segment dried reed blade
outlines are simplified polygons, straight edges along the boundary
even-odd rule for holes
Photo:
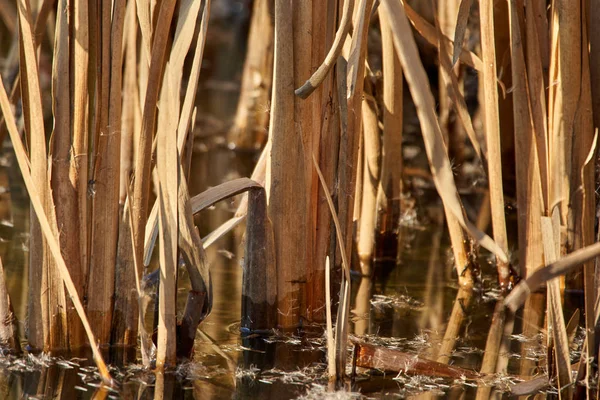
[[[391,26],[394,37],[394,43],[402,64],[406,79],[412,94],[422,127],[422,132],[434,182],[437,189],[445,205],[456,217],[458,221],[482,246],[498,256],[500,260],[507,262],[506,254],[491,238],[480,231],[470,222],[463,217],[461,205],[454,182],[453,175],[441,132],[435,113],[435,105],[424,69],[419,60],[418,51],[403,8],[396,0],[386,0],[383,4],[385,12],[389,13],[392,22]]]
[[[331,304],[331,296],[330,283],[331,279],[330,274],[331,274],[329,256],[327,256],[326,259],[325,289],[326,309],[326,326],[327,348],[328,372],[330,382],[336,379],[336,366],[335,359],[336,349],[335,340],[332,323]]]
[[[452,61],[452,66],[454,66],[458,60],[462,51],[464,40],[465,35],[470,13],[471,5],[472,7],[473,0],[461,0],[457,17],[454,38],[454,43]]]
[[[94,195],[91,219],[92,233],[90,244],[90,263],[88,279],[88,294],[87,311],[100,343],[104,345],[110,343],[114,295],[114,287],[119,218],[120,162],[122,101],[123,33],[126,7],[125,0],[116,0],[114,6],[114,15],[110,4],[103,3],[101,19],[102,39],[101,71],[99,95],[100,99],[96,105],[100,107],[97,124],[96,137],[93,141],[94,161],[92,178],[96,186],[103,188]]]
[[[299,88],[295,90],[295,94],[301,98],[304,99],[311,95],[314,90],[322,84],[340,55],[346,38],[349,33],[352,26],[352,19],[355,0],[344,0],[341,19],[338,29],[336,32],[334,41],[325,59],[321,65],[307,81]],[[360,33],[360,28],[356,30]]]
[[[142,126],[135,164],[134,188],[132,202],[132,211],[135,224],[134,230],[137,235],[133,244],[133,248],[137,253],[138,259],[142,259],[144,247],[144,230],[147,219],[148,208],[148,201],[151,177],[150,170],[151,161],[152,139],[155,131],[156,117],[156,109],[163,72],[171,23],[176,4],[176,0],[166,0],[161,2],[158,18],[161,22],[157,27],[152,40],[152,48],[148,82],[144,101]]]
[[[544,202],[544,213],[550,213],[549,204],[549,176],[548,129],[546,99],[546,86],[547,78],[544,74],[537,24],[533,23],[526,23],[525,30],[527,45],[526,50],[527,76],[529,88],[529,98],[532,111],[532,120],[536,137],[536,142],[540,168],[540,174],[542,189],[542,198]],[[527,21],[538,21],[535,17],[535,5],[538,0],[527,0],[526,17]]]
[[[449,54],[449,50],[446,46],[446,43],[442,40],[443,34],[438,23],[437,19],[435,19],[436,27],[438,34],[438,55],[442,71],[442,75],[447,86],[449,95],[454,105],[461,123],[466,132],[477,155],[484,165],[487,166],[487,161],[486,156],[483,152],[473,126],[471,118],[468,111],[465,99],[461,92],[456,74],[454,73]],[[470,0],[463,0],[461,4],[465,2]]]
[[[38,217],[41,229],[49,245],[50,250],[55,259],[59,271],[65,286],[83,324],[100,374],[105,382],[112,383],[112,379],[100,352],[94,337],[92,330],[77,292],[61,254],[59,245],[54,237],[39,194],[29,169],[27,156],[18,132],[15,120],[11,110],[7,95],[1,79],[0,81],[0,106],[7,122],[7,127],[12,141],[19,166],[34,209]]]
[[[25,130],[28,136],[28,144],[31,160],[31,174],[34,186],[39,189],[39,200],[44,210],[48,211],[47,171],[47,157],[43,116],[43,111],[37,65],[36,47],[32,30],[31,17],[28,1],[20,0],[17,4],[19,20],[20,42],[20,63],[21,87],[25,126]],[[50,321],[48,316],[47,293],[47,288],[43,287],[47,273],[44,269],[44,244],[43,237],[39,222],[32,206],[30,210],[31,217],[30,228],[30,268],[29,273],[30,289],[28,305],[28,321],[29,341],[32,346],[38,348],[44,348],[47,340]],[[9,117],[10,107],[4,110],[5,121],[10,135]],[[25,164],[29,163],[29,158],[25,157]]]
[[[17,323],[17,319],[14,314],[13,308],[11,302],[10,296],[7,289],[4,272],[4,267],[0,258],[0,321],[3,321],[0,325],[0,345],[11,352],[17,354],[21,353],[21,348],[18,334]]]
[[[407,17],[415,29],[427,42],[436,47],[439,39],[435,28],[416,12],[406,1],[401,1]],[[459,58],[462,62],[478,71],[483,71],[483,67],[482,60],[475,54],[466,49],[462,49]],[[448,43],[448,48],[454,48],[453,41],[443,34],[442,40]]]
[[[572,381],[571,374],[571,368],[569,354],[569,343],[562,309],[561,298],[559,283],[556,278],[547,282],[548,302],[548,328],[553,339],[553,347],[558,378],[559,398],[571,398],[571,390],[570,385]],[[555,241],[556,234],[553,230],[553,223],[551,217],[541,217],[542,232],[544,252],[546,262],[549,263],[556,261],[558,252],[560,251],[560,243]]]
[[[88,1],[75,1],[73,5],[73,29],[72,59],[73,89],[72,100],[73,104],[72,127],[72,146],[70,174],[71,181],[76,190],[78,201],[77,209],[79,213],[78,222],[79,226],[80,262],[84,283],[87,279],[88,267],[88,202],[87,198],[88,190],[88,152],[89,130],[88,123],[89,103],[88,76],[90,44],[89,39],[90,33],[88,7]]]
[[[513,88],[513,111],[515,146],[515,154],[517,181],[517,207],[523,211],[518,214],[519,245],[522,270],[522,275],[525,276],[543,265],[543,256],[542,240],[539,219],[542,215],[543,202],[537,150],[535,143],[535,133],[533,129],[530,104],[528,93],[529,92],[521,31],[521,18],[519,7],[515,0],[508,2],[509,8],[510,32],[511,38],[510,49],[512,64],[511,68]]]
[[[194,53],[192,64],[188,80],[184,101],[181,109],[177,133],[177,146],[180,156],[183,154],[183,149],[188,137],[189,128],[192,122],[191,118],[198,86],[207,34],[208,24],[210,13],[211,0],[204,0],[202,9],[194,11],[202,13],[199,33],[196,39],[196,46]]]
[[[158,193],[159,207],[159,264],[160,268],[159,309],[156,363],[158,369],[162,370],[167,365],[175,365],[177,351],[176,344],[177,340],[176,336],[177,314],[176,308],[177,282],[177,252],[178,236],[180,229],[178,225],[178,181],[186,182],[179,174],[179,163],[176,142],[176,126],[173,122],[177,116],[179,101],[179,86],[175,80],[176,68],[171,69],[172,64],[168,63],[166,71],[159,105],[161,111],[158,116],[157,147],[157,161],[156,168],[159,179]]]
[[[336,321],[336,333],[335,337],[336,351],[335,357],[336,361],[336,378],[339,382],[345,376],[345,368],[347,356],[347,350],[350,298],[350,265],[348,262],[348,255],[346,252],[345,243],[341,227],[330,192],[313,153],[313,164],[317,173],[326,198],[335,227],[337,240],[342,260],[343,274],[340,291],[340,307],[339,305]]]
[[[358,8],[354,11],[353,32],[350,53],[348,60],[348,69],[347,94],[350,99],[354,94],[357,83],[357,79],[359,72],[359,64],[363,63],[362,51],[361,48],[367,45],[363,32],[365,32],[369,24],[371,13],[372,0],[359,0]]]
[[[595,244],[576,250],[552,263],[548,264],[544,267],[537,270],[525,279],[521,281],[505,299],[504,304],[513,311],[516,311],[523,303],[529,294],[537,290],[547,281],[556,277],[567,274],[585,262],[596,257],[600,256],[600,242]]]

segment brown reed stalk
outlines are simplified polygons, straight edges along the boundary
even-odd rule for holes
[[[299,284],[295,282],[303,278],[303,273],[306,266],[306,203],[301,199],[297,199],[295,188],[306,188],[302,136],[294,134],[294,94],[292,89],[294,85],[294,40],[292,2],[288,0],[275,0],[275,45],[272,100],[271,107],[269,138],[271,142],[271,153],[267,163],[266,186],[269,208],[269,217],[272,221],[275,247],[275,257],[277,265],[278,305],[279,313],[278,324],[285,329],[296,326],[299,321]]]
[[[378,229],[383,238],[395,232],[400,215],[400,199],[402,191],[402,152],[403,110],[403,78],[400,62],[394,47],[389,17],[386,13],[379,13],[380,24],[382,39],[382,51],[384,80],[383,85],[383,127],[381,173],[380,183],[378,187],[377,199]]]
[[[55,44],[53,62],[53,98],[54,128],[51,141],[52,168],[50,181],[55,207],[56,217],[60,224],[58,235],[61,251],[69,268],[70,273],[79,294],[84,294],[84,277],[82,272],[79,236],[79,210],[77,193],[70,180],[71,154],[71,111],[70,80],[65,78],[70,75],[69,23],[70,15],[66,0],[58,3],[58,9],[56,25]],[[68,325],[64,327],[68,333],[68,341],[64,347],[80,348],[85,344],[84,332],[76,312],[72,304],[68,304],[67,315]],[[61,336],[67,332],[60,332]]]
[[[372,261],[375,243],[377,189],[380,185],[381,144],[377,106],[373,93],[372,84],[366,79],[365,84],[365,90],[363,95],[362,108],[363,142],[363,168],[361,198],[361,216],[358,220],[358,227],[357,250],[360,261],[361,274],[365,277],[370,277],[372,273]]]
[[[161,85],[170,27],[176,3],[176,0],[167,0],[160,3],[160,7],[157,13],[161,23],[157,25],[153,35],[153,41],[148,37],[149,32],[142,28],[142,35],[146,48],[148,43],[152,43],[149,55],[151,57],[148,75],[148,83],[145,91],[143,107],[143,114],[141,131],[136,155],[135,166],[136,175],[134,181],[134,189],[132,195],[132,209],[134,224],[133,230],[136,235],[134,239],[133,248],[139,260],[143,259],[145,225],[148,217],[148,201],[150,186],[150,171],[152,144],[156,121],[156,106]],[[137,12],[144,10],[140,7]]]
[[[99,87],[99,101],[95,104],[100,107],[96,113],[97,122],[94,143],[93,173],[91,178],[98,189],[92,200],[90,262],[88,280],[88,314],[101,344],[106,345],[110,343],[112,317],[119,214],[120,163],[122,95],[123,33],[126,6],[124,0],[118,0],[114,6],[115,11],[113,15],[110,4],[103,3],[101,13],[101,43]]]

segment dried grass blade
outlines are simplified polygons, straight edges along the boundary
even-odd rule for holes
[[[556,367],[557,367],[559,398],[571,398],[569,391],[573,389],[569,387],[572,382],[568,338],[562,309],[560,289],[560,284],[556,278],[547,282],[548,302],[548,325],[552,335]],[[541,217],[542,233],[544,252],[546,262],[550,263],[555,261],[557,256],[557,251],[560,247],[559,243],[555,241],[555,234],[553,227],[553,223],[551,217]]]
[[[341,20],[332,45],[324,61],[314,74],[299,88],[295,90],[295,94],[304,100],[324,81],[340,54],[343,48],[345,39],[350,31],[352,24],[352,18],[355,0],[345,0],[344,3]]]
[[[529,294],[537,290],[547,281],[554,278],[568,273],[585,262],[594,258],[600,256],[600,242],[584,247],[569,254],[564,257],[537,270],[533,273],[525,280],[521,281],[505,299],[504,304],[513,311],[516,311],[525,301]]]
[[[457,17],[454,39],[453,55],[452,60],[452,66],[454,66],[458,60],[462,51],[466,29],[468,23],[470,10],[473,2],[473,0],[461,0]]]
[[[112,383],[111,377],[107,367],[100,353],[87,317],[63,258],[60,252],[60,248],[54,236],[42,204],[40,196],[33,181],[29,168],[26,153],[19,135],[4,86],[0,79],[0,106],[7,122],[7,127],[12,141],[19,166],[34,209],[38,217],[42,231],[47,241],[68,293],[80,317],[86,331],[99,372],[105,382]]]
[[[208,189],[201,193],[195,196],[189,200],[191,208],[193,214],[196,214],[205,209],[219,202],[234,196],[245,192],[253,188],[263,187],[260,184],[248,178],[239,178]],[[144,257],[144,265],[149,265],[150,260],[158,232],[158,219],[157,221],[158,210],[155,204],[152,210],[146,226]]]
[[[196,40],[196,47],[194,53],[192,64],[188,80],[185,97],[180,114],[177,137],[179,155],[183,154],[183,147],[186,142],[191,120],[192,112],[197,91],[199,77],[201,72],[201,67],[204,49],[206,41],[208,25],[210,13],[211,0],[203,0],[204,7],[201,10],[202,14],[199,34]]]
[[[354,28],[351,43],[350,54],[348,60],[347,94],[348,98],[352,98],[356,86],[359,69],[359,63],[363,63],[364,61],[361,57],[361,47],[368,45],[363,42],[363,33],[365,26],[369,24],[369,18],[371,14],[371,9],[367,10],[367,4],[373,4],[366,0],[359,0],[358,8],[354,13],[354,20],[353,24]]]
[[[137,252],[140,259],[142,258],[144,249],[144,231],[147,218],[148,201],[151,177],[150,171],[152,144],[156,121],[156,110],[164,66],[170,27],[176,4],[176,0],[165,0],[160,3],[160,9],[158,18],[161,22],[157,27],[152,43],[152,49],[148,83],[143,108],[142,126],[135,164],[134,188],[132,202],[132,211],[135,225],[136,239],[133,244],[133,249]]]
[[[335,338],[333,332],[331,308],[330,272],[330,263],[329,256],[327,256],[325,265],[326,267],[325,278],[326,318],[327,352],[328,367],[329,379],[330,381],[335,380],[336,374],[336,370],[335,355],[336,351]]]
[[[459,223],[477,240],[479,244],[493,253],[504,262],[508,261],[506,254],[489,236],[479,230],[470,222],[464,218],[447,153],[440,128],[435,113],[435,105],[426,74],[419,58],[419,54],[407,19],[403,9],[397,0],[385,0],[383,4],[384,11],[390,14],[392,31],[394,35],[394,43],[403,67],[406,80],[411,91],[416,108],[420,119],[424,141],[431,168],[434,183],[445,205],[456,217]]]
[[[179,173],[179,167],[178,154],[176,146],[176,127],[172,122],[177,116],[179,100],[179,85],[174,81],[170,63],[168,64],[159,105],[161,110],[159,115],[157,139],[158,143],[156,167],[159,179],[159,251],[160,280],[159,297],[159,313],[156,364],[158,369],[162,369],[167,365],[176,365],[176,329],[177,321],[176,314],[177,250],[179,229],[178,224],[178,180],[183,180]]]
[[[7,289],[4,272],[4,267],[0,258],[0,321],[3,321],[0,325],[0,345],[3,347],[16,354],[20,353],[21,351],[17,328],[17,320],[14,314],[9,293]]]
[[[49,195],[47,189],[48,176],[47,169],[47,154],[45,136],[45,131],[36,52],[36,47],[32,30],[30,9],[27,1],[19,0],[17,4],[19,20],[20,44],[20,60],[21,88],[25,127],[29,141],[28,146],[30,151],[32,184],[39,189],[39,200],[44,210],[48,210]],[[47,300],[48,291],[45,285],[45,279],[48,275],[44,267],[44,243],[42,231],[33,208],[31,208],[30,237],[30,269],[29,273],[30,287],[30,293],[28,305],[28,318],[29,342],[33,347],[44,348],[47,342],[49,321]],[[7,108],[4,112],[6,125],[10,135],[10,128],[7,114],[11,108]]]
[[[467,107],[464,97],[461,92],[457,78],[450,60],[447,45],[442,38],[443,35],[436,17],[435,21],[438,37],[438,56],[442,67],[443,75],[446,85],[450,84],[448,92],[456,109],[460,121],[467,134],[478,157],[484,165],[487,165],[486,155],[482,153],[482,148],[475,132]],[[463,3],[473,0],[462,0],[461,7]]]
[[[340,305],[338,311],[336,322],[336,333],[335,337],[336,351],[336,377],[338,380],[344,378],[347,353],[348,330],[350,303],[350,266],[344,243],[345,243],[340,224],[330,192],[313,153],[312,157],[314,166],[319,178],[335,227],[337,240],[340,251],[344,273],[340,290]]]

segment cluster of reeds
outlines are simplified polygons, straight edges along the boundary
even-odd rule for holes
[[[340,0],[317,1],[255,0],[238,112],[229,138],[240,146],[266,145],[251,180],[233,181],[191,200],[187,188],[195,114],[194,104],[211,0],[113,1],[73,0],[0,2],[3,26],[12,36],[13,49],[4,56],[0,97],[3,129],[9,133],[32,203],[27,341],[34,347],[49,351],[91,345],[105,378],[109,378],[97,344],[135,347],[139,334],[145,362],[149,362],[152,332],[144,324],[143,266],[148,264],[155,239],[159,238],[159,272],[156,365],[174,364],[177,354],[190,355],[197,326],[211,309],[210,275],[203,248],[248,216],[244,273],[242,327],[254,331],[273,328],[293,329],[311,322],[327,322],[331,378],[344,376],[350,302],[350,253],[355,245],[361,277],[355,312],[368,313],[376,241],[396,236],[402,188],[402,141],[404,80],[416,109],[433,182],[442,200],[461,291],[437,361],[448,362],[477,276],[474,253],[479,245],[494,254],[501,288],[511,290],[517,278],[508,260],[509,241],[517,243],[518,269],[523,280],[497,308],[482,372],[505,372],[507,359],[500,356],[513,320],[512,313],[525,301],[523,333],[547,331],[548,367],[565,397],[574,393],[567,334],[561,302],[561,276],[583,263],[586,342],[577,377],[589,391],[597,351],[598,275],[594,260],[600,250],[595,241],[596,197],[596,131],[600,120],[598,29],[598,11],[587,2],[509,0],[505,2],[441,0],[420,7],[435,11],[428,22],[404,0]],[[466,138],[488,177],[488,190],[478,227],[465,216],[450,158],[463,159]],[[250,191],[235,216],[203,243],[191,220],[194,211],[241,191]],[[484,130],[478,130],[466,104],[462,77],[467,67],[477,71]],[[416,42],[416,36],[436,49],[440,85],[438,108]],[[515,168],[518,241],[508,237],[504,202],[512,164]],[[192,287],[181,321],[176,320],[177,267],[180,256],[186,263]],[[369,32],[381,35],[381,75],[369,64]],[[480,42],[473,52],[464,46],[468,23],[478,11]],[[340,292],[335,336],[331,319],[331,286]],[[494,239],[485,233],[488,206]]]
[[[302,319],[316,320],[325,252],[339,265],[328,211],[323,206],[323,188],[333,188],[343,250],[349,251],[355,237],[361,276],[355,312],[368,313],[375,239],[397,228],[402,166],[402,82],[404,76],[416,109],[435,186],[442,200],[461,289],[437,361],[448,362],[464,318],[464,307],[477,280],[476,243],[495,254],[499,285],[508,293],[520,278],[524,279],[506,300],[498,304],[481,372],[506,372],[507,335],[513,330],[513,313],[524,300],[523,333],[529,337],[543,329],[547,333],[548,372],[566,398],[573,394],[568,335],[561,302],[564,286],[557,277],[583,264],[583,285],[585,300],[586,351],[578,368],[578,381],[584,380],[583,390],[589,393],[598,346],[595,336],[598,311],[597,274],[593,258],[599,254],[595,238],[596,201],[595,184],[597,109],[600,93],[595,93],[598,38],[592,34],[598,12],[586,2],[573,3],[537,1],[480,2],[475,8],[472,1],[445,1],[419,6],[433,12],[429,22],[406,2],[390,0],[380,2],[347,0],[322,3],[274,1],[275,58],[266,181],[277,263],[279,326],[297,326]],[[448,153],[461,160],[467,138],[489,182],[478,228],[466,218],[457,190]],[[438,109],[414,39],[416,35],[436,49],[440,80]],[[477,71],[483,131],[477,129],[465,101],[462,77],[467,67]],[[367,56],[367,37],[370,27],[377,25],[378,14],[382,64],[381,81],[370,68]],[[508,238],[504,196],[516,190],[518,238]],[[479,16],[480,43],[471,51],[464,47],[468,21]],[[309,158],[316,157],[326,183],[319,189]],[[514,257],[518,273],[508,261],[509,240],[519,248]],[[532,363],[523,358],[522,373],[529,377]],[[486,215],[491,221],[493,240],[482,232],[487,228]],[[342,288],[339,315],[344,315],[344,292]],[[514,184],[506,176],[514,164]],[[545,283],[547,293],[537,291]],[[578,285],[576,276],[567,283]],[[290,88],[297,87],[295,98]],[[356,222],[356,237],[351,227]]]

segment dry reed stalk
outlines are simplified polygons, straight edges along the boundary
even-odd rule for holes
[[[228,134],[228,140],[237,147],[259,147],[266,141],[267,125],[269,120],[268,105],[270,100],[273,68],[273,14],[274,0],[260,0],[254,2],[250,24],[250,30],[248,34],[248,48],[245,59],[240,92],[237,109],[233,124]]]
[[[552,3],[551,14],[551,24],[550,81],[549,102],[549,141],[550,169],[555,176],[550,182],[550,205],[559,204],[561,212],[561,223],[571,228],[573,221],[569,221],[570,185],[572,166],[572,138],[581,87],[581,11],[579,3],[569,4],[561,0],[557,0]],[[561,245],[563,247],[572,242],[571,238],[566,237]]]
[[[457,150],[454,145],[456,141],[456,136],[462,136],[455,124],[450,123],[451,111],[451,99],[459,113],[471,128],[471,134],[469,134],[477,154],[481,158],[481,153],[472,128],[464,100],[460,101],[461,96],[458,82],[450,64],[448,53],[449,49],[443,46],[442,36],[453,30],[452,22],[454,16],[450,17],[449,13],[454,13],[448,9],[455,10],[458,5],[453,1],[448,1],[439,7],[440,17],[447,32],[443,32],[442,27],[438,21],[438,18],[434,17],[435,24],[438,35],[438,56],[440,64],[439,73],[440,77],[439,94],[439,123],[447,152]],[[468,238],[457,219],[448,208],[444,207],[449,234],[451,241],[455,267],[457,272],[459,285],[465,288],[473,287],[474,283],[472,264],[469,258],[470,247]],[[459,159],[458,164],[462,163]]]
[[[47,159],[41,97],[35,52],[35,45],[32,35],[30,17],[30,8],[26,0],[21,0],[17,5],[19,18],[20,46],[20,56],[21,86],[25,125],[25,131],[27,135],[32,178],[35,186],[40,189],[40,201],[44,210],[48,209],[46,201],[47,195],[46,187],[47,183]],[[42,288],[45,274],[43,261],[44,257],[44,244],[40,225],[32,205],[30,209],[30,267],[29,271],[30,291],[28,302],[28,340],[34,348],[42,349],[46,347],[49,322],[47,311],[46,288]],[[9,118],[5,115],[5,119],[10,134]],[[3,110],[5,114],[9,111]]]
[[[590,57],[588,50],[587,13],[585,3],[581,3],[580,37],[583,42],[581,54],[579,56],[581,68],[580,72],[581,86],[578,95],[576,112],[572,136],[572,168],[570,177],[571,195],[570,213],[573,222],[574,236],[571,249],[583,248],[594,243],[596,202],[595,189],[595,164],[590,162],[597,152],[592,111],[593,105],[591,84]],[[590,398],[591,361],[596,355],[596,349],[594,309],[598,293],[598,289],[595,283],[595,262],[591,260],[584,264],[583,273],[585,300],[585,319],[587,348],[586,369],[586,394]]]
[[[484,111],[488,168],[489,191],[493,232],[494,239],[504,252],[508,252],[508,242],[506,228],[502,172],[502,166],[500,136],[500,127],[498,105],[498,91],[496,81],[497,72],[496,63],[496,55],[494,33],[494,6],[492,1],[483,1],[480,5],[480,26],[482,59],[484,68],[481,74],[484,94]],[[498,278],[501,286],[507,288],[510,276],[510,271],[507,264],[497,259]]]
[[[166,0],[161,2],[157,18],[162,22],[157,25],[151,41],[152,45],[150,66],[148,76],[148,83],[144,97],[142,126],[135,163],[135,171],[134,188],[132,202],[132,212],[134,223],[132,228],[136,235],[133,245],[133,250],[137,252],[136,257],[141,260],[143,255],[144,245],[144,230],[148,216],[148,201],[151,177],[150,170],[152,143],[156,121],[156,106],[161,85],[170,27],[176,4],[176,0]],[[142,29],[142,36],[144,40],[149,40],[148,33]],[[138,13],[142,11],[140,6]]]
[[[396,231],[400,213],[400,199],[402,191],[402,148],[403,112],[403,78],[401,65],[394,47],[389,17],[386,13],[379,13],[382,41],[383,72],[384,76],[383,89],[383,133],[382,146],[381,177],[377,195],[378,230],[384,236],[391,235]]]
[[[447,364],[450,362],[455,345],[457,340],[460,335],[460,331],[467,316],[466,311],[471,301],[473,293],[469,286],[461,286],[458,291],[456,297],[453,307],[438,354],[437,362]]]
[[[296,195],[296,190],[306,191],[305,169],[302,136],[295,133],[294,114],[294,94],[292,89],[294,85],[294,38],[292,4],[291,0],[275,0],[275,45],[273,83],[269,138],[271,142],[271,152],[267,162],[266,185],[269,208],[269,217],[272,221],[277,265],[279,324],[282,328],[292,328],[299,324],[300,289],[297,281],[304,278],[303,273],[306,266],[306,203]]]
[[[313,256],[312,279],[307,288],[306,299],[311,308],[307,310],[307,318],[314,321],[324,322],[326,315],[324,309],[327,300],[323,288],[326,284],[324,260],[329,257],[331,262],[335,264],[334,256],[336,251],[332,234],[332,228],[331,215],[324,197],[323,189],[313,177],[313,185],[311,194],[313,198],[312,209],[314,225],[313,236]],[[339,104],[341,100],[337,94],[337,83],[337,74],[327,74],[315,96],[319,96],[320,100],[313,101],[313,109],[316,115],[320,115],[319,139],[315,139],[315,152],[318,156],[319,164],[328,185],[333,188],[338,165],[340,134]],[[334,0],[322,3],[328,6],[318,12],[327,12],[327,19],[323,26],[325,38],[323,52],[328,48],[333,50],[336,32],[335,27],[341,6],[339,1]],[[321,52],[313,52],[313,67],[321,62]],[[340,21],[339,31],[344,21]]]
[[[88,296],[87,311],[100,343],[105,346],[110,343],[113,303],[119,215],[120,163],[122,96],[123,34],[126,5],[124,0],[115,2],[113,15],[110,4],[103,3],[101,21],[101,71],[99,96],[101,100],[95,104],[100,106],[93,150],[95,154],[92,179],[98,189],[93,197],[91,221],[92,225],[90,244],[90,262],[88,280]]]
[[[334,223],[337,242],[342,261],[342,276],[340,288],[340,301],[336,321],[335,347],[336,381],[341,383],[344,378],[346,365],[350,304],[350,285],[351,287],[349,256],[347,249],[344,245],[344,233],[341,228],[341,224],[338,216],[335,211],[335,207],[323,175],[317,163],[316,159],[313,154],[313,164],[318,175],[319,181],[324,190],[325,197]]]
[[[547,216],[550,212],[549,206],[549,178],[548,129],[546,103],[546,83],[548,78],[544,71],[544,66],[542,58],[542,48],[548,48],[548,42],[543,42],[538,35],[537,23],[525,23],[525,32],[527,45],[526,50],[526,59],[527,75],[529,90],[529,99],[531,107],[532,120],[535,134],[538,156],[540,164],[540,176],[542,188],[543,211]],[[526,17],[527,21],[537,21],[535,7],[539,6],[538,1],[528,0],[526,10]]]
[[[432,45],[437,47],[439,36],[435,28],[424,19],[404,0],[402,3],[407,17],[417,32],[428,42]],[[470,51],[463,48],[460,53],[459,58],[462,62],[478,71],[482,71],[483,67],[482,60],[477,55]],[[443,35],[442,40],[448,44],[448,48],[454,48],[454,42],[450,40],[447,36]]]
[[[571,398],[573,389],[570,387],[572,382],[568,340],[561,301],[560,285],[558,279],[553,279],[547,283],[548,303],[547,307],[548,317],[548,336],[552,338],[552,351],[555,357],[554,361],[558,378],[559,398]],[[541,217],[542,233],[545,259],[546,263],[551,263],[555,261],[560,250],[560,234],[557,230],[561,228],[558,223],[553,223],[552,218],[548,217]]]
[[[32,206],[37,216],[40,223],[40,228],[49,244],[49,248],[54,258],[65,287],[79,315],[85,330],[94,356],[94,360],[104,381],[111,382],[111,377],[97,345],[90,325],[72,280],[69,274],[68,269],[61,255],[59,246],[55,238],[43,205],[30,169],[32,167],[27,156],[16,125],[4,86],[0,78],[0,107],[7,123],[7,127],[12,141],[19,166],[28,192],[30,196]]]
[[[436,28],[438,28],[438,56],[440,65],[440,97],[448,98],[442,102],[440,98],[440,108],[443,106],[446,110],[439,114],[446,114],[444,117],[440,116],[440,124],[445,128],[444,131],[450,139],[449,144],[449,149],[454,155],[454,162],[459,165],[464,162],[464,133],[466,133],[478,158],[480,159],[484,166],[487,166],[487,159],[484,149],[486,148],[480,144],[467,108],[463,93],[464,81],[456,75],[461,71],[459,67],[452,67],[447,44],[441,39],[443,34],[436,20]],[[460,124],[460,128],[456,123],[450,124],[449,118],[451,113],[450,104],[447,100],[451,100]]]
[[[180,242],[190,243],[194,230],[181,214],[191,217],[191,210],[185,176],[181,167],[177,128],[180,115],[180,96],[184,62],[193,38],[201,2],[189,0],[182,2],[170,56],[165,71],[164,82],[161,93],[157,130],[157,169],[159,180],[159,210],[160,260],[159,317],[157,347],[157,368],[163,368],[166,364],[175,365],[177,351],[176,340],[176,305],[178,237],[184,238]],[[205,287],[195,286],[192,301],[200,304],[200,310],[195,310],[199,321],[207,294]],[[188,270],[198,271],[194,268],[206,268],[201,246],[199,246],[200,260],[188,254],[188,266]],[[190,321],[189,298],[186,307],[186,324]],[[197,324],[192,329],[194,338]],[[203,283],[208,286],[208,277]],[[186,231],[180,224],[188,228]]]
[[[365,90],[362,103],[363,149],[363,164],[362,187],[361,216],[358,220],[358,226],[357,250],[360,261],[361,274],[365,277],[370,277],[372,273],[372,261],[375,241],[377,189],[380,185],[381,146],[377,106],[371,83],[365,80]]]
[[[331,308],[331,297],[330,284],[331,284],[329,255],[326,259],[325,289],[326,309],[326,327],[327,349],[328,372],[328,376],[330,383],[336,379],[336,367],[335,358],[336,350],[335,339],[333,331]]]
[[[4,348],[16,354],[21,353],[21,348],[18,335],[17,320],[14,314],[9,294],[7,289],[4,272],[4,267],[0,258],[0,321],[3,321],[0,324],[0,345]]]
[[[242,318],[241,327],[246,329],[250,332],[268,330],[277,325],[277,287],[276,283],[277,275],[275,259],[275,253],[271,223],[268,217],[265,190],[259,187],[249,191],[248,196],[248,216],[246,230],[245,254],[243,268],[242,301]]]
[[[496,304],[489,332],[487,339],[480,372],[482,374],[493,374],[497,372],[497,366],[498,360],[501,356],[500,352],[502,343],[506,316],[506,312],[503,303],[499,300]],[[493,388],[492,386],[482,385],[477,390],[476,400],[484,400],[489,399]]]
[[[72,185],[75,189],[77,197],[78,223],[79,228],[78,239],[80,247],[80,259],[79,263],[83,280],[82,293],[86,293],[87,287],[88,259],[88,203],[87,199],[88,193],[88,151],[89,129],[88,123],[90,98],[89,93],[94,91],[89,89],[88,75],[90,44],[90,27],[87,1],[75,1],[72,6],[73,14],[73,38],[71,42],[72,62],[71,67],[73,79],[72,98],[73,105],[72,122],[72,139],[71,162],[69,175]]]
[[[534,128],[532,119],[526,68],[521,30],[522,22],[522,3],[512,0],[509,2],[510,48],[512,64],[511,68],[513,91],[513,116],[515,131],[515,151],[517,191],[518,225],[520,259],[522,275],[526,276],[541,267],[543,263],[544,252],[540,220],[543,210],[542,188]],[[541,295],[529,300],[523,315],[524,322],[522,334],[528,338],[532,338],[539,332],[544,306],[543,298],[538,299]],[[527,376],[533,365],[525,356],[521,361],[521,373]],[[528,354],[529,350],[534,344],[525,341],[522,346],[521,351],[523,355]]]
[[[507,261],[506,255],[493,240],[483,233],[479,231],[463,216],[461,204],[454,182],[450,165],[440,129],[435,113],[434,102],[425,72],[421,63],[414,60],[419,60],[417,48],[404,11],[401,5],[393,0],[386,0],[383,4],[385,10],[390,15],[395,47],[398,52],[403,69],[420,119],[425,146],[432,172],[433,180],[445,206],[454,214],[461,226],[465,229],[483,246],[499,257],[502,261]]]
[[[351,250],[353,243],[353,222],[355,213],[359,211],[355,206],[355,199],[358,203],[358,198],[352,198],[357,186],[358,168],[352,167],[358,164],[359,154],[359,146],[362,129],[362,100],[364,87],[365,67],[365,62],[367,51],[367,37],[370,17],[373,4],[373,0],[361,0],[354,9],[353,23],[354,29],[350,46],[347,65],[342,65],[339,69],[344,72],[346,90],[342,92],[338,89],[340,105],[345,102],[340,114],[342,126],[337,174],[338,192],[338,217],[340,221],[340,228],[344,235],[343,248]],[[344,291],[349,282],[341,284]],[[338,376],[340,376],[340,368],[338,364]],[[338,317],[342,314],[338,313]]]
[[[352,26],[352,18],[354,11],[354,6],[355,0],[344,0],[343,3],[341,18],[333,43],[323,62],[319,67],[305,83],[295,91],[296,96],[306,99],[315,89],[321,85],[328,75],[341,53],[346,39]],[[328,2],[335,9],[335,2]]]
[[[160,273],[158,305],[159,309],[156,364],[158,369],[162,370],[167,365],[176,365],[176,321],[177,261],[178,216],[177,192],[179,179],[178,156],[176,144],[176,126],[173,122],[173,117],[177,117],[179,92],[179,86],[175,80],[175,75],[181,72],[169,62],[166,68],[159,106],[161,111],[158,116],[157,145],[157,171],[159,179],[158,197],[159,205],[159,259]]]
[[[115,291],[113,318],[111,325],[111,345],[115,346],[111,359],[115,362],[126,362],[131,359],[137,343],[139,321],[138,314],[139,295],[136,289],[136,282],[140,277],[135,266],[132,244],[130,217],[130,200],[126,201],[128,191],[131,184],[130,176],[132,167],[133,145],[135,138],[139,138],[139,123],[141,119],[139,108],[139,97],[137,71],[137,37],[136,2],[130,2],[127,6],[124,30],[124,55],[123,92],[129,94],[123,97],[123,110],[121,124],[120,180],[119,197],[120,213],[115,272]],[[144,340],[140,337],[142,346],[142,357],[146,366],[145,345]]]

